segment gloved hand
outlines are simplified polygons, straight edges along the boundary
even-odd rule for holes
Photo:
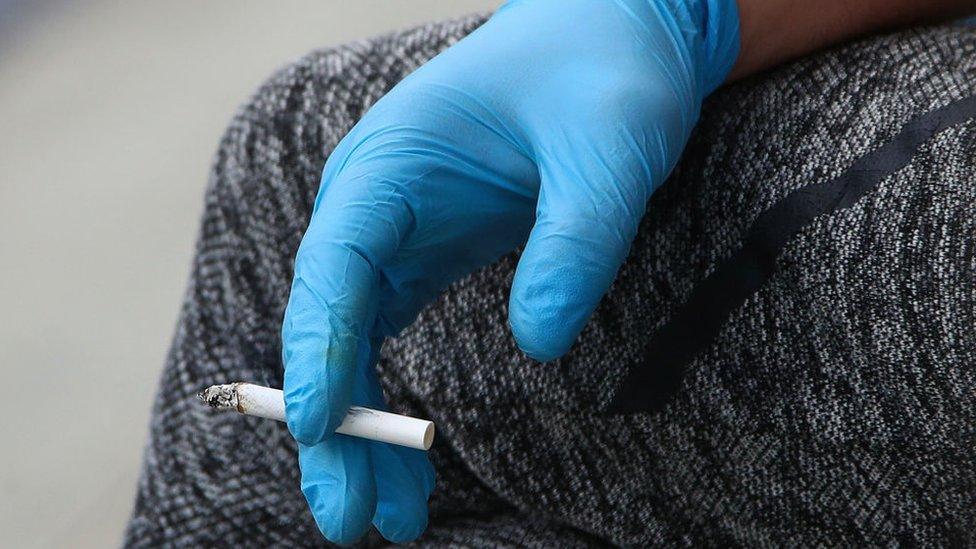
[[[508,2],[482,27],[411,74],[373,107],[328,158],[314,211],[296,259],[294,280],[283,326],[286,408],[289,428],[298,441],[303,490],[322,533],[333,542],[348,543],[360,537],[372,522],[389,541],[404,542],[418,537],[427,525],[427,499],[434,486],[434,471],[423,452],[332,434],[351,404],[382,408],[384,401],[373,370],[383,339],[398,333],[451,282],[525,244],[511,291],[509,320],[516,342],[529,356],[545,362],[569,350],[628,253],[649,197],[673,168],[698,117],[702,99],[724,80],[738,53],[738,18],[734,0],[524,0]]]

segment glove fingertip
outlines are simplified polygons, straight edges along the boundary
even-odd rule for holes
[[[373,523],[381,534],[388,540],[395,543],[407,543],[420,537],[426,529],[428,518],[427,502],[433,489],[435,481],[434,468],[425,452],[375,443],[372,450],[376,469],[377,487],[377,508]]]
[[[390,498],[388,493],[386,499],[381,498],[377,505],[376,514],[373,520],[373,524],[384,538],[394,543],[405,543],[416,540],[426,529],[428,522],[428,511],[426,498],[417,493],[411,495],[404,492],[395,498]]]
[[[544,335],[539,333],[540,329],[516,329],[513,325],[512,329],[514,338],[519,348],[530,358],[539,362],[548,362],[556,360],[568,352],[572,345],[560,344],[555,344]]]
[[[307,398],[285,395],[285,407],[286,423],[291,434],[299,443],[310,446],[319,443],[326,438],[326,431],[328,411],[322,405],[317,406],[309,403]]]
[[[509,325],[516,343],[525,354],[534,360],[541,362],[547,362],[557,359],[567,353],[575,341],[578,331],[556,312],[551,305],[526,304],[523,299],[518,301],[514,289],[510,306]]]
[[[351,545],[360,539],[369,529],[371,522],[372,511],[370,507],[361,502],[361,498],[349,497],[341,499],[334,496],[343,489],[334,485],[326,484],[303,485],[303,492],[309,504],[317,525],[324,537],[330,541],[342,545]],[[357,499],[361,503],[354,503]]]
[[[420,537],[427,528],[428,520],[427,506],[423,505],[416,508],[416,513],[405,514],[402,510],[396,513],[383,513],[379,508],[373,524],[385,539],[393,543],[400,544],[411,542]]]
[[[315,447],[300,446],[300,462],[302,466],[302,482],[301,487],[319,530],[328,540],[341,545],[348,545],[356,542],[367,532],[376,509],[376,494],[367,453],[360,451],[353,451],[339,458],[344,452],[337,448],[326,448],[320,445]]]

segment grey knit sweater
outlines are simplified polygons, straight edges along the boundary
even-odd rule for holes
[[[570,547],[576,545],[976,545],[976,103],[976,33],[962,27],[942,27],[874,38],[811,57],[713,95],[680,165],[652,200],[629,259],[570,355],[551,364],[535,364],[519,352],[505,324],[515,255],[459,281],[384,351],[379,373],[393,410],[435,420],[439,436],[431,455],[439,474],[423,545]],[[475,28],[483,19],[471,17],[312,54],[275,74],[235,116],[217,150],[190,283],[154,410],[137,501],[124,541],[130,546],[315,546],[323,543],[300,492],[295,444],[282,423],[214,413],[195,402],[194,393],[212,383],[245,380],[281,387],[279,330],[293,263],[328,153],[372,103],[410,71]]]

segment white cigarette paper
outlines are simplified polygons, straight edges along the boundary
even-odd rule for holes
[[[349,410],[343,421],[335,432],[341,434],[423,450],[428,450],[432,444],[435,432],[434,422],[372,409],[353,406]],[[234,383],[209,387],[198,395],[205,402],[215,409],[234,409],[243,414],[285,422],[285,409],[282,391],[249,383]]]

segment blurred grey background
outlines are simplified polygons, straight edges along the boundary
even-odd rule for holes
[[[0,547],[101,547],[117,545],[132,501],[154,388],[174,325],[188,271],[210,159],[223,128],[236,108],[273,69],[312,50],[427,21],[495,7],[499,0],[387,0],[266,2],[233,0],[148,2],[0,0],[0,368]]]

